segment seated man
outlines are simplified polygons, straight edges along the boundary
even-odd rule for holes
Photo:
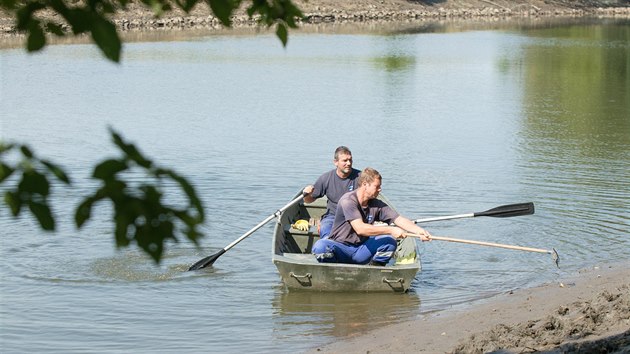
[[[330,262],[360,264],[384,265],[392,258],[397,246],[396,238],[405,238],[406,231],[420,235],[423,241],[429,241],[431,235],[412,221],[400,215],[385,203],[377,198],[381,190],[381,176],[377,170],[368,167],[361,172],[358,181],[359,187],[354,191],[344,194],[338,202],[333,228],[329,238],[318,240],[314,245],[312,250],[319,262]],[[383,222],[388,226],[377,226],[373,224],[378,221]],[[389,226],[392,222],[395,226]]]
[[[355,189],[358,185],[357,181],[360,171],[352,167],[353,162],[351,150],[344,146],[340,146],[335,150],[333,162],[336,168],[321,175],[313,185],[306,186],[303,190],[305,203],[311,203],[317,199],[326,196],[327,198],[327,209],[320,221],[319,233],[321,238],[327,238],[331,232],[339,199],[346,193]]]

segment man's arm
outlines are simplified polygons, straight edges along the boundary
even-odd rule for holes
[[[408,232],[420,235],[421,241],[429,241],[431,236],[429,232],[418,226],[414,222],[407,218],[402,216],[398,216],[394,221],[394,224],[400,228]]]
[[[313,185],[309,185],[304,188],[303,191],[304,198],[304,202],[308,204],[313,202],[321,197],[326,194],[327,187],[329,182],[329,177],[328,179],[329,172],[320,175]],[[313,196],[313,193],[317,190],[316,196]]]
[[[403,237],[404,230],[396,226],[377,226],[365,223],[362,219],[358,218],[350,221],[351,226],[357,234],[362,237],[367,237],[388,234],[392,235],[394,238],[398,238]]]
[[[303,198],[305,203],[311,203],[315,201],[317,199],[313,197],[312,194],[314,190],[314,186],[313,185],[309,185],[304,188],[303,191],[304,198]]]

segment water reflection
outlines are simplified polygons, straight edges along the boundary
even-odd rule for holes
[[[415,63],[415,57],[409,56],[390,55],[389,56],[374,58],[373,61],[376,67],[383,68],[386,72],[404,71],[409,70],[407,69],[412,68]]]
[[[543,40],[533,42],[524,49],[527,66],[525,85],[525,110],[527,131],[536,134],[541,141],[564,141],[572,145],[568,151],[573,151],[587,157],[603,157],[610,152],[611,148],[620,153],[627,153],[627,148],[630,143],[630,92],[627,88],[630,76],[630,26],[600,26],[577,27],[576,26],[527,31],[531,35],[544,38],[554,38],[551,42]],[[601,41],[610,37],[613,41]]]
[[[416,315],[415,309],[419,308],[420,300],[418,294],[411,292],[404,294],[380,293],[328,293],[292,291],[277,294],[272,303],[274,311],[274,336],[281,338],[296,332],[309,336],[309,334],[339,337],[353,336],[381,326],[409,319]]]
[[[550,234],[558,234],[568,251],[588,255],[592,250],[580,246],[580,239],[585,239],[611,250],[622,246],[628,248],[627,231],[630,227],[630,160],[630,92],[627,88],[630,81],[630,26],[566,26],[526,31],[534,39],[523,50],[525,67],[523,128],[520,133],[523,143],[518,145],[521,152],[520,168],[524,176],[524,185],[531,193],[547,200],[540,210],[553,221],[544,232]]]

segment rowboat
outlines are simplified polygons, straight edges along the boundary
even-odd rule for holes
[[[273,232],[272,255],[272,260],[279,272],[283,282],[289,290],[330,291],[393,292],[407,292],[417,273],[421,268],[415,238],[406,238],[399,240],[398,247],[394,256],[386,266],[380,266],[334,263],[319,263],[311,252],[313,244],[320,238],[317,229],[317,223],[326,210],[326,198],[323,197],[310,204],[306,204],[302,201],[295,203],[286,209],[278,218]],[[309,220],[309,226],[307,231],[297,229],[292,226],[298,220]],[[391,205],[384,196],[380,195],[380,199]]]

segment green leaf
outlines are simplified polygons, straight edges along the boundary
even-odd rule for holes
[[[141,248],[152,257],[155,262],[159,263],[163,252],[164,246],[163,248],[164,239],[160,239],[162,233],[168,234],[168,231],[161,231],[156,232],[150,228],[146,227],[148,228],[143,228],[136,233],[136,238],[140,240],[138,243]],[[150,233],[150,231],[154,231]]]
[[[288,33],[286,24],[282,23],[278,23],[277,25],[276,32],[277,37],[280,39],[284,47],[286,47],[288,40]]]
[[[0,6],[4,7],[4,9],[8,9],[10,10],[14,9],[17,3],[17,1],[15,0],[3,0],[1,1],[0,2]]]
[[[176,4],[183,10],[187,13],[191,11],[195,6],[198,2],[200,0],[176,0]]]
[[[107,58],[115,62],[119,62],[122,45],[114,24],[103,17],[99,15],[94,15],[93,21],[91,27],[91,33],[94,41]]]
[[[17,192],[6,191],[4,198],[5,202],[8,206],[9,206],[14,217],[17,217],[19,214],[21,209],[22,203],[21,199],[19,197]]]
[[[269,7],[265,1],[252,0],[252,5],[248,7],[246,12],[250,18],[256,13],[259,12],[262,14],[264,12],[268,12]]]
[[[69,15],[72,10],[68,7],[64,0],[48,0],[49,7],[63,17],[67,19],[68,19]],[[73,8],[76,8],[76,4],[75,7]]]
[[[207,0],[214,14],[221,22],[224,26],[231,27],[231,18],[230,18],[232,14],[235,9],[235,5],[232,1],[228,0]]]
[[[66,8],[58,10],[64,17],[72,29],[72,30],[75,35],[87,32],[91,30],[93,19],[94,14],[91,9],[84,8],[80,8],[77,7],[69,9]]]
[[[158,207],[154,209],[158,209],[161,205],[160,202],[162,195],[155,186],[149,185],[145,185],[140,188],[144,193],[144,197],[145,203],[147,203],[149,207]]]
[[[46,166],[49,171],[54,174],[57,178],[58,179],[66,183],[66,184],[70,184],[71,183],[68,177],[64,171],[59,167],[51,162],[50,162],[46,160],[41,160],[41,163]]]
[[[139,165],[143,167],[149,169],[152,165],[152,161],[145,158],[133,144],[128,144],[123,140],[121,136],[112,129],[110,129],[111,134],[115,144],[123,151],[127,158],[135,162]]]
[[[33,13],[41,9],[45,8],[44,4],[37,2],[27,2],[23,7],[19,8],[16,12],[16,26],[18,30],[29,30],[29,27],[33,21]]]
[[[124,247],[129,245],[131,240],[127,237],[128,229],[131,225],[130,218],[129,220],[128,216],[117,212],[114,218],[116,226],[115,231],[116,247]]]
[[[57,23],[48,22],[45,26],[47,30],[48,31],[60,37],[66,36],[65,35],[65,33],[60,25],[56,24]]]
[[[100,0],[98,1],[93,1],[96,3],[100,6],[101,11],[108,14],[114,13],[116,10],[116,9],[113,5],[113,4],[108,1],[104,1]]]
[[[87,197],[77,208],[75,214],[75,222],[78,228],[81,228],[84,224],[91,216],[91,212],[93,205],[98,199],[94,197]]]
[[[290,28],[297,28],[298,26],[295,20],[303,18],[304,16],[301,10],[294,5],[291,1],[287,0],[286,0],[285,4],[286,14],[284,20]]]
[[[0,142],[0,155],[5,153],[6,152],[11,150],[14,148],[14,144],[8,144],[1,141]]]
[[[36,217],[40,224],[43,229],[49,231],[53,231],[55,228],[55,222],[50,209],[45,203],[36,202],[31,200],[29,203],[29,207],[34,216]]]
[[[178,183],[187,196],[191,205],[197,210],[199,222],[203,222],[205,215],[203,205],[194,188],[185,178],[180,176],[172,170],[162,169],[155,172],[159,175],[166,175],[170,177]]]
[[[123,161],[118,160],[114,159],[109,159],[102,162],[96,166],[92,177],[103,180],[109,180],[113,178],[116,174],[127,169],[128,168],[127,164]]]
[[[126,194],[127,184],[122,181],[114,179],[104,180],[104,185],[98,192],[103,198],[107,198],[111,199],[113,203],[123,202],[127,199],[131,197]]]
[[[46,197],[49,193],[50,187],[47,177],[38,172],[33,170],[31,171],[23,172],[22,179],[18,185],[18,193],[37,194]]]
[[[11,167],[7,165],[4,163],[0,162],[0,183],[1,183],[6,179],[11,176],[11,175],[15,170]]]
[[[164,1],[160,0],[141,0],[142,4],[143,3],[153,10],[153,11],[157,18],[164,14],[164,12],[171,8],[170,7],[170,6],[164,3]]]
[[[27,51],[32,52],[37,51],[44,47],[46,43],[46,39],[44,33],[37,20],[33,20],[28,24]]]
[[[31,159],[35,156],[34,155],[28,146],[23,145],[19,147],[23,155],[27,158]]]

